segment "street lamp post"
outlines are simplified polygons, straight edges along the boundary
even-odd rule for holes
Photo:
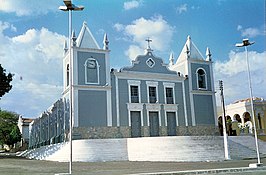
[[[224,101],[223,86],[223,81],[221,80],[219,80],[219,85],[221,93],[220,92],[221,98],[221,102],[223,113],[222,119],[223,131],[224,145],[224,149],[225,159],[228,160],[230,159],[230,156],[228,146],[228,138],[226,130],[226,121],[225,108]]]
[[[257,132],[255,120],[254,108],[253,99],[252,89],[251,82],[250,70],[249,65],[248,54],[248,50],[247,46],[249,46],[255,43],[256,42],[249,42],[249,39],[243,39],[242,43],[238,43],[234,46],[239,47],[245,47],[246,57],[247,71],[248,75],[249,87],[250,98],[251,110],[253,123],[254,129],[255,142],[257,155],[257,164],[252,164],[248,165],[251,167],[255,167],[262,166],[263,165],[260,160],[259,147],[258,143]]]
[[[73,123],[74,113],[73,108],[74,104],[73,99],[73,61],[71,38],[72,32],[72,11],[81,11],[85,8],[82,6],[76,6],[70,1],[72,0],[65,0],[63,1],[65,5],[66,6],[60,6],[59,9],[63,11],[68,11],[69,15],[69,60],[69,68],[70,76],[69,80],[70,84],[70,97],[69,95],[70,101],[70,107],[69,112],[70,116],[69,123],[69,133],[70,151],[69,170],[69,174],[72,174],[72,135]]]

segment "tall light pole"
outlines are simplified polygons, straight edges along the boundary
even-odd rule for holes
[[[69,79],[70,85],[70,93],[69,91],[70,97],[69,95],[70,101],[70,108],[69,115],[70,113],[69,126],[69,135],[70,151],[69,170],[69,174],[72,174],[72,135],[73,123],[74,113],[73,108],[74,104],[73,97],[73,61],[72,44],[71,40],[72,41],[71,37],[72,33],[72,11],[81,11],[85,8],[82,6],[76,6],[70,1],[72,0],[65,0],[63,1],[65,5],[66,6],[60,6],[59,9],[63,11],[68,11],[69,15],[69,63],[70,81]]]
[[[239,47],[245,47],[246,57],[247,70],[248,76],[249,86],[250,98],[251,110],[253,123],[254,129],[255,141],[258,163],[256,164],[252,164],[248,165],[251,167],[255,167],[262,166],[262,164],[260,160],[259,147],[258,143],[257,132],[255,120],[254,108],[253,99],[253,95],[252,91],[250,71],[249,64],[248,54],[248,50],[247,46],[249,46],[255,43],[256,42],[249,42],[249,39],[243,39],[242,43],[238,43],[234,46]]]
[[[223,131],[224,145],[224,149],[225,159],[228,160],[230,159],[229,151],[228,146],[228,138],[226,130],[226,121],[225,108],[224,101],[223,86],[223,81],[221,80],[219,80],[220,93],[221,98],[221,102],[223,113],[222,119],[223,127]]]

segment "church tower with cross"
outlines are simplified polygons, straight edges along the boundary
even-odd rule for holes
[[[156,55],[156,51],[152,51],[152,39],[147,38],[147,47],[142,55],[138,55],[131,63],[131,65],[117,69],[110,68],[109,47],[109,41],[106,33],[103,37],[103,47],[100,47],[93,36],[87,24],[84,22],[78,37],[72,36],[71,55],[66,44],[64,49],[63,70],[64,88],[62,98],[52,105],[50,112],[45,112],[31,124],[31,146],[36,147],[40,143],[44,144],[52,139],[52,143],[66,141],[69,130],[70,76],[73,75],[73,109],[74,113],[73,122],[73,133],[74,139],[109,138],[119,138],[142,137],[197,135],[215,135],[218,131],[215,125],[216,106],[215,102],[212,67],[211,50],[207,48],[205,60],[189,36],[176,62],[173,53],[170,54],[169,64],[164,62],[164,60]],[[62,126],[53,133],[49,127],[58,128],[57,126]],[[71,56],[73,60],[72,72],[69,64]]]

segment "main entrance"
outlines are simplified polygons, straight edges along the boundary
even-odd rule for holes
[[[149,116],[150,130],[150,136],[159,136],[159,119],[158,112],[149,112]]]
[[[168,136],[176,136],[176,116],[175,112],[168,112],[166,113],[167,117],[167,128]]]
[[[131,137],[141,137],[141,115],[140,111],[132,111],[130,112],[131,122]]]

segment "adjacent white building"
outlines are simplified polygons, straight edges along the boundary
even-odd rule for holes
[[[230,116],[233,121],[235,121],[235,120],[242,124],[242,126],[245,126],[245,123],[249,121],[252,123],[252,111],[251,107],[250,98],[247,99],[239,100],[233,103],[226,106],[226,115]],[[254,107],[254,112],[257,130],[259,135],[265,135],[266,133],[266,119],[265,121],[266,113],[266,100],[262,98],[255,98],[253,99]]]

